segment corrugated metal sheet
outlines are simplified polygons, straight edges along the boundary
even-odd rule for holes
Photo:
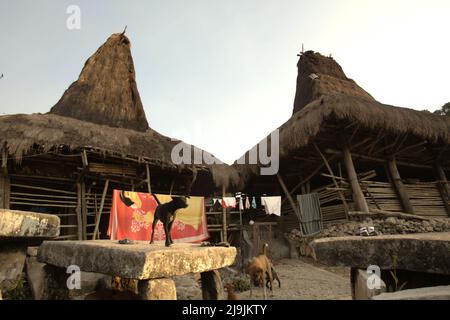
[[[322,228],[322,217],[320,205],[319,197],[318,193],[310,193],[312,194],[298,195],[297,194],[297,198],[300,210],[299,211],[300,216],[299,218],[302,231],[303,235],[313,235],[321,232]]]

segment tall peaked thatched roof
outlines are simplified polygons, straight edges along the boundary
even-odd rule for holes
[[[336,129],[326,129],[327,125],[333,126],[338,122],[345,126],[352,125],[359,130],[358,134],[370,132],[377,133],[382,132],[395,137],[400,135],[414,139],[423,140],[432,145],[446,146],[450,145],[450,117],[437,115],[424,111],[420,111],[383,104],[374,99],[354,82],[346,77],[341,67],[332,59],[313,52],[307,52],[302,55],[298,64],[299,70],[294,112],[290,119],[278,128],[279,132],[279,151],[280,161],[294,161],[291,157],[307,157],[309,152],[317,152],[309,147],[313,141],[323,135],[331,146],[335,147],[338,142],[337,138],[341,132],[337,132]],[[241,177],[245,180],[257,174],[261,165],[240,165],[236,163],[234,165],[240,172]],[[444,164],[450,166],[450,159],[444,157]],[[316,74],[318,78],[310,77],[311,74]],[[245,157],[250,157],[247,151]],[[268,141],[269,136],[263,140]]]
[[[217,187],[237,187],[240,183],[237,171],[232,167],[225,164],[194,164],[174,164],[171,157],[173,147],[182,141],[164,136],[149,127],[144,112],[135,81],[135,72],[130,50],[130,41],[124,34],[114,34],[87,60],[78,80],[67,89],[58,103],[47,114],[21,114],[0,116],[0,151],[4,151],[19,164],[24,156],[57,153],[60,146],[73,151],[85,148],[100,151],[106,155],[119,155],[124,158],[130,156],[164,169],[196,171],[200,169],[208,171]],[[195,150],[203,152],[211,160],[214,156],[191,145],[192,156]]]
[[[148,124],[135,80],[135,72],[130,47],[130,40],[123,34],[113,34],[107,40],[86,62],[77,80],[66,90],[61,98],[51,109],[50,113],[74,118],[99,124],[142,131],[148,130]]]
[[[300,111],[305,106],[309,103],[326,94],[345,94],[351,96],[362,97],[369,100],[373,100],[372,96],[359,86],[353,80],[348,78],[339,64],[333,58],[324,56],[319,53],[308,51],[302,54],[297,65],[298,69],[297,85],[293,113]]]

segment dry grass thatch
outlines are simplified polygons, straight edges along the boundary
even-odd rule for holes
[[[345,94],[351,96],[363,97],[369,100],[374,100],[372,96],[362,88],[354,81],[346,76],[342,68],[333,58],[323,56],[319,53],[308,51],[301,55],[297,65],[298,69],[297,86],[293,112],[296,113],[309,103],[326,94]]]
[[[148,130],[148,125],[136,83],[134,66],[131,54],[129,38],[122,34],[113,34],[86,62],[77,80],[66,90],[61,98],[51,110],[50,113],[106,125],[144,131]]]
[[[25,156],[31,152],[33,148],[38,148],[39,153],[51,152],[61,146],[65,146],[72,150],[88,147],[103,151],[106,155],[110,153],[125,156],[142,157],[156,165],[167,168],[183,169],[192,168],[192,165],[175,165],[172,161],[171,156],[172,148],[181,141],[164,136],[149,128],[146,132],[139,132],[134,130],[118,128],[88,122],[52,114],[35,114],[29,115],[20,114],[16,115],[0,116],[0,146],[6,147],[7,153],[19,162]],[[216,185],[228,187],[239,185],[239,177],[235,169],[227,165],[211,165],[201,164],[202,168],[209,170]]]
[[[325,95],[310,103],[301,110],[292,115],[290,119],[279,128],[280,146],[280,159],[289,157],[290,153],[309,144],[319,134],[324,123],[330,120],[337,121],[354,122],[362,128],[375,131],[384,130],[393,134],[409,134],[427,141],[431,143],[450,144],[450,117],[437,115],[427,112],[385,105],[373,100],[340,94]],[[241,177],[245,180],[247,176],[256,173],[257,166],[245,166],[233,165],[241,171]]]

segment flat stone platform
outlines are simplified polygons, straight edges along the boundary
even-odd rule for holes
[[[205,272],[233,265],[237,253],[235,247],[205,247],[195,244],[174,244],[170,247],[166,247],[162,244],[150,244],[146,241],[137,241],[133,244],[120,244],[116,241],[106,240],[95,240],[91,241],[44,241],[38,251],[38,261],[59,267],[66,268],[70,265],[77,265],[83,271],[100,273],[141,280],[146,279],[164,278],[192,273]]]
[[[60,226],[60,221],[59,216],[40,213],[23,211],[4,209],[0,209],[0,238],[51,238],[59,236]]]
[[[364,237],[362,236],[355,236],[328,238],[317,239],[312,242],[313,256],[316,260],[322,263],[333,266],[350,266],[354,268],[366,269],[370,265],[376,265],[383,269],[400,269],[421,272],[443,274],[450,275],[450,232],[443,233],[431,233],[396,235],[388,235]]]

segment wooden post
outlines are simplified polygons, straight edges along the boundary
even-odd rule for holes
[[[277,178],[281,187],[282,187],[283,191],[288,199],[291,206],[300,221],[300,214],[299,209],[296,205],[294,200],[288,190],[280,174],[278,172],[277,174]]]
[[[77,205],[76,209],[77,219],[77,236],[78,240],[82,240],[83,238],[83,231],[82,214],[82,192],[81,183],[79,182],[77,182]]]
[[[9,209],[10,207],[10,203],[9,205],[10,199],[10,178],[2,173],[0,173],[0,208]]]
[[[109,180],[107,179],[105,182],[105,184],[102,195],[100,206],[100,208],[97,214],[95,221],[95,228],[94,233],[92,237],[92,240],[95,240],[97,236],[99,228],[99,224],[100,222],[106,196],[109,184]]]
[[[227,242],[228,239],[227,234],[227,210],[228,209],[224,208],[222,210],[223,215],[222,220],[223,218],[222,224],[223,222],[223,233],[222,237],[223,237],[222,241],[225,242]],[[226,191],[224,185],[222,188],[222,198],[226,196],[225,191]]]
[[[442,167],[439,163],[435,163],[435,169],[439,183],[438,187],[446,209],[448,215],[450,216],[450,207],[449,203],[450,197],[450,189],[446,176],[445,172]]]
[[[81,184],[81,203],[82,223],[82,240],[87,240],[87,202],[86,191],[86,187],[84,179],[82,179]]]
[[[344,162],[351,187],[352,191],[352,196],[355,207],[357,211],[369,212],[369,209],[363,193],[357,177],[357,176],[352,159],[350,151],[348,147],[344,147],[343,152],[344,158]]]
[[[414,210],[402,181],[397,167],[395,157],[387,162],[387,167],[393,184],[398,195],[400,199],[400,201],[406,213],[414,214]]]
[[[322,153],[316,143],[314,142],[313,144],[316,150],[322,159],[330,174],[332,178],[334,184],[340,197],[343,204],[345,213],[346,219],[348,219],[348,214],[349,208],[347,202],[346,202],[344,193],[340,190],[340,187],[337,182],[334,175],[333,171],[326,158]],[[353,164],[352,162],[352,166],[353,168]],[[359,188],[359,183],[358,186]]]
[[[149,166],[150,165],[146,164],[146,171],[147,181],[148,193],[152,193],[151,187],[151,183],[150,174]]]

